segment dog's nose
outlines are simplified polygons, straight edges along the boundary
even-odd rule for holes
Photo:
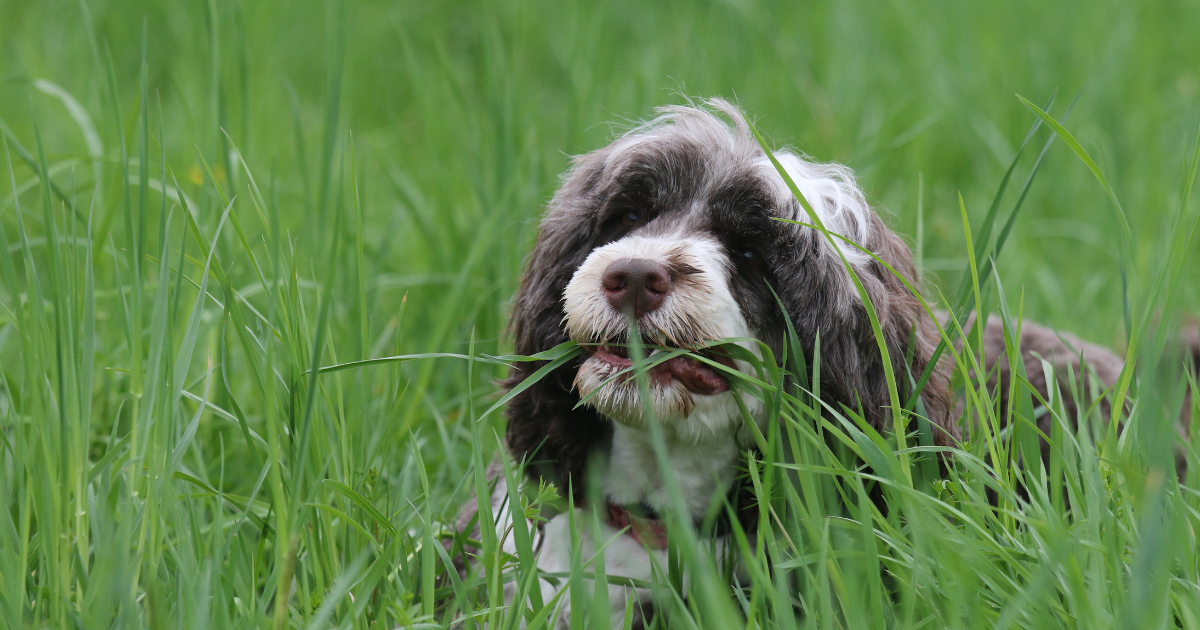
[[[631,311],[636,318],[659,308],[672,288],[671,275],[667,267],[655,261],[644,259],[625,259],[611,263],[602,276],[601,283],[607,299],[613,307],[623,312]]]

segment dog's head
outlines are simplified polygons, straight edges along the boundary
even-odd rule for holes
[[[848,239],[831,241],[816,229],[776,219],[813,223],[755,139],[736,106],[716,99],[699,107],[671,107],[604,148],[577,158],[548,208],[515,301],[512,320],[517,352],[530,355],[570,339],[593,346],[591,352],[521,393],[509,406],[508,442],[515,455],[554,464],[559,481],[581,472],[588,452],[603,443],[611,421],[640,427],[647,405],[672,439],[698,441],[731,433],[742,420],[731,386],[719,370],[690,358],[673,358],[650,371],[650,401],[641,400],[634,379],[608,378],[631,363],[622,347],[633,315],[645,343],[695,349],[712,340],[734,337],[758,339],[779,355],[791,319],[810,365],[819,336],[822,399],[858,410],[877,426],[883,423],[889,399],[882,360],[866,311],[842,259],[853,267],[879,317],[896,374],[903,383],[924,371],[937,340],[936,331],[905,284],[856,243],[916,284],[916,274],[908,248],[869,207],[847,167],[817,163],[785,150],[774,154],[827,230]],[[947,379],[939,372],[921,396],[942,444],[956,433],[949,419]],[[537,366],[522,364],[512,370],[510,385],[525,379]],[[761,405],[751,396],[741,398],[753,416],[760,417]],[[712,359],[747,372],[750,366],[713,354]],[[576,407],[581,397],[590,395],[585,406]]]

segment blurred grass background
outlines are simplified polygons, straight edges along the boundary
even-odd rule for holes
[[[324,364],[403,352],[466,352],[473,333],[477,352],[503,352],[506,308],[541,213],[571,155],[601,147],[621,128],[689,95],[737,99],[774,142],[849,165],[889,223],[915,246],[931,286],[955,286],[967,262],[956,198],[961,192],[972,221],[979,221],[1034,117],[1013,95],[1044,103],[1057,90],[1056,117],[1082,92],[1066,123],[1108,176],[1132,223],[1134,274],[1148,274],[1163,258],[1200,109],[1200,54],[1191,32],[1200,19],[1196,1],[1052,3],[868,2],[377,2],[0,0],[0,113],[11,145],[15,200],[6,169],[0,211],[19,286],[3,285],[0,319],[0,407],[10,437],[43,421],[28,401],[43,395],[46,410],[62,402],[59,381],[40,389],[18,327],[21,309],[34,314],[18,234],[25,230],[44,285],[48,279],[46,194],[33,166],[18,157],[17,142],[37,160],[34,116],[53,181],[92,224],[93,263],[63,263],[60,295],[46,294],[55,317],[73,302],[78,323],[87,319],[84,267],[94,270],[94,355],[77,359],[95,370],[75,417],[75,451],[45,452],[43,464],[83,476],[135,427],[144,361],[161,338],[170,366],[191,337],[197,350],[160,388],[171,382],[210,400],[177,464],[212,488],[245,498],[259,478],[262,453],[280,452],[266,433],[274,414],[302,420],[307,403],[329,426],[312,462],[340,469],[328,475],[399,512],[401,498],[419,496],[412,453],[420,451],[437,499],[421,513],[445,519],[464,495],[463,478],[478,452],[460,418],[494,398],[492,366],[477,366],[470,384],[462,362],[416,362],[346,377],[305,403],[303,378],[314,337],[329,343],[311,363]],[[1110,346],[1123,345],[1117,228],[1104,192],[1077,158],[1058,143],[1050,151],[998,266],[1011,303],[1024,290],[1024,314]],[[273,304],[236,230],[223,227],[215,257],[242,298],[231,300],[214,275],[194,333],[186,325],[205,256],[185,226],[175,193],[160,213],[164,157],[204,235],[213,238],[229,197],[268,278],[287,276],[288,291]],[[140,552],[124,556],[127,593],[111,594],[118,621],[154,625],[153,601],[177,602],[138,573],[184,570],[145,560]],[[37,486],[12,449],[7,443],[6,493],[14,516],[6,553],[34,555],[45,540],[19,535]],[[250,357],[216,299],[244,309],[255,333],[288,316],[277,358]],[[198,407],[187,395],[166,412],[172,427],[117,462],[170,453]],[[175,510],[152,542],[172,539],[174,528],[198,527],[195,540],[223,542],[187,504],[164,499]],[[280,363],[279,387],[295,385],[272,412],[248,369]],[[68,517],[90,492],[63,477],[61,515],[68,539],[90,527]],[[355,556],[336,552],[343,529],[330,529],[322,571],[325,591]],[[84,596],[43,576],[16,575],[5,566],[7,588],[36,584],[52,599]],[[261,587],[262,602],[223,603],[231,619],[267,619],[274,599]],[[265,535],[258,544],[280,564],[243,572],[272,585],[288,554]],[[51,206],[63,238],[88,239],[57,197]],[[70,619],[68,604],[44,615],[7,600],[8,619]],[[1200,311],[1200,283],[1186,271],[1176,306]],[[307,623],[321,603],[317,585],[303,584],[312,597],[294,613]],[[113,494],[113,513],[148,489],[131,483]],[[325,491],[315,470],[306,472],[304,502]],[[94,536],[117,536],[123,521],[116,519],[92,527]],[[249,448],[237,415],[269,445]],[[47,331],[41,366],[55,365],[54,336]],[[153,308],[163,281],[170,313]],[[142,328],[131,333],[131,313],[140,309]],[[184,241],[192,263],[177,271]],[[158,270],[162,251],[171,257],[165,277]],[[133,288],[134,272],[146,274],[144,288]],[[234,147],[255,176],[256,193]],[[144,253],[141,272],[129,252]],[[60,569],[78,572],[65,554]]]
[[[1200,13],[1192,2],[979,5],[929,2],[771,4],[766,2],[616,3],[349,3],[343,10],[320,3],[138,3],[6,2],[2,7],[2,110],[8,126],[28,143],[30,97],[43,118],[50,160],[86,156],[84,141],[64,110],[26,82],[46,78],[70,91],[92,115],[111,159],[116,141],[106,90],[106,49],[110,51],[127,129],[136,115],[143,26],[147,42],[147,79],[162,114],[168,160],[193,181],[201,179],[196,147],[217,165],[222,125],[258,170],[277,173],[283,220],[307,245],[319,175],[332,83],[339,80],[338,130],[353,129],[359,146],[372,274],[429,275],[427,283],[463,272],[480,225],[497,224],[472,292],[477,299],[450,309],[458,328],[437,341],[462,341],[472,322],[491,338],[541,208],[570,156],[605,145],[615,126],[650,116],[653,107],[696,95],[736,97],[777,143],[789,143],[817,158],[848,163],[898,231],[915,238],[918,177],[924,176],[925,258],[929,268],[958,271],[963,256],[954,198],[961,191],[973,216],[980,216],[1032,118],[1014,94],[1042,103],[1057,89],[1062,106],[1084,89],[1069,126],[1105,169],[1129,210],[1141,256],[1155,252],[1200,99],[1200,63],[1185,31]],[[1110,310],[1120,291],[1112,280],[1114,239],[1106,221],[1104,194],[1066,152],[1053,150],[1044,180],[1035,186],[1003,269],[1013,286],[1025,286],[1031,314],[1101,341],[1119,340]],[[439,287],[413,289],[408,324],[419,330],[442,318]],[[405,280],[395,277],[379,296],[394,309]]]

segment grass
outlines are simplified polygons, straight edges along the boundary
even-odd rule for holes
[[[485,532],[482,569],[459,582],[439,543],[460,504],[481,487],[501,430],[494,379],[503,373],[505,311],[541,209],[572,154],[605,145],[613,129],[685,94],[737,97],[769,141],[849,164],[896,231],[912,236],[930,304],[1001,313],[1013,333],[1028,317],[1131,351],[1139,367],[1106,396],[1133,400],[1121,434],[1099,423],[1094,408],[1078,427],[1056,421],[1044,470],[1014,465],[1036,437],[1024,422],[998,431],[992,392],[973,380],[974,351],[953,351],[959,388],[979,424],[946,479],[935,479],[919,423],[904,411],[892,417],[907,432],[876,434],[846,411],[821,408],[819,383],[783,388],[783,371],[806,372],[788,355],[741,389],[771,401],[772,420],[748,474],[760,499],[760,532],[736,538],[749,561],[736,589],[685,525],[657,589],[670,627],[1200,628],[1200,465],[1180,484],[1171,473],[1172,423],[1188,383],[1170,356],[1172,313],[1200,311],[1193,196],[1200,57],[1185,30],[1200,14],[1189,2],[977,5],[914,0],[885,3],[464,3],[460,4],[52,2],[0,2],[0,112],[6,149],[0,193],[0,623],[7,627],[445,627],[456,619],[493,628],[549,624],[556,609],[537,594],[521,527],[516,558],[504,557]],[[577,553],[567,574],[572,627],[604,626],[604,558]],[[1019,386],[1011,398],[1020,417],[1064,413],[1061,396],[1039,401]],[[514,514],[556,502],[552,489],[511,497]],[[509,579],[527,594],[507,608],[500,591]],[[593,514],[581,512],[573,531],[597,527]],[[868,499],[874,490],[886,497],[886,513]],[[695,591],[680,593],[684,567]]]

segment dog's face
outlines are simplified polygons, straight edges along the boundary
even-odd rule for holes
[[[671,358],[649,372],[650,401],[641,400],[634,378],[609,378],[631,365],[627,349],[617,344],[628,342],[629,316],[634,317],[644,343],[697,350],[707,342],[727,338],[755,339],[777,344],[785,322],[770,287],[796,282],[797,268],[818,267],[824,280],[808,290],[825,292],[830,307],[846,309],[856,297],[836,251],[813,230],[775,219],[809,220],[772,163],[747,133],[741,136],[710,114],[686,110],[674,112],[670,121],[627,136],[593,158],[594,185],[577,203],[575,231],[593,234],[586,258],[574,270],[562,297],[568,336],[593,350],[573,379],[578,391],[598,412],[617,422],[640,426],[647,408],[678,438],[695,440],[724,435],[742,419],[730,383],[719,369],[687,357]],[[828,228],[860,242],[866,239],[868,207],[845,169],[812,164],[785,152],[778,155]],[[749,373],[751,365],[706,352],[710,359]],[[760,419],[761,404],[753,394],[741,397],[753,417]],[[842,253],[855,263],[863,260],[862,252],[848,247]],[[758,355],[759,345],[747,340],[739,344]]]
[[[700,440],[728,434],[742,419],[731,383],[716,368],[693,359],[675,358],[656,366],[649,375],[651,401],[641,401],[634,378],[608,378],[631,364],[624,346],[632,316],[645,344],[699,349],[707,342],[731,337],[762,341],[779,355],[790,318],[808,355],[821,338],[823,396],[854,407],[861,403],[870,420],[878,419],[887,400],[880,358],[863,304],[845,265],[855,269],[885,327],[893,361],[913,356],[913,366],[925,367],[927,331],[919,323],[917,303],[898,280],[872,257],[872,253],[911,279],[915,277],[909,250],[872,212],[845,166],[814,163],[789,152],[774,153],[825,228],[838,236],[832,242],[816,229],[778,219],[814,223],[754,138],[735,106],[712,100],[702,108],[669,108],[657,119],[626,134],[607,147],[576,159],[545,218],[515,305],[513,319],[519,353],[542,351],[568,338],[588,346],[591,353],[510,406],[509,445],[520,454],[544,445],[553,458],[578,449],[573,432],[596,440],[595,419],[575,407],[582,396],[602,418],[633,426],[643,426],[647,407],[676,439]],[[701,355],[749,374],[750,365],[708,352]],[[752,416],[762,416],[758,399],[741,396]],[[915,327],[918,351],[905,353]],[[525,365],[513,371],[513,382],[529,373]],[[757,354],[758,344],[747,340],[739,345]]]

